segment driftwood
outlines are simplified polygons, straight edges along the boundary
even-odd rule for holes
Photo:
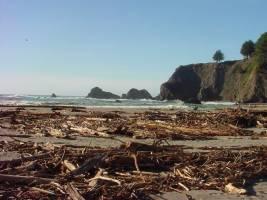
[[[190,189],[183,184],[179,182],[178,181],[178,185],[182,187],[185,191],[190,191]]]
[[[242,129],[257,125],[257,120],[259,125],[266,123],[266,115],[240,110],[225,110],[208,112],[200,111],[196,112],[170,111],[170,113],[157,111],[142,112],[129,115],[109,112],[104,113],[86,110],[87,113],[74,113],[70,116],[63,112],[57,113],[33,113],[29,111],[12,112],[0,112],[1,121],[11,128],[24,134],[56,137],[60,135],[71,137],[78,136],[107,138],[117,140],[123,144],[119,147],[107,148],[95,148],[91,146],[75,146],[75,143],[66,145],[49,145],[41,143],[25,142],[16,141],[0,142],[0,151],[4,152],[15,151],[20,154],[30,156],[9,160],[0,160],[0,179],[1,197],[5,198],[10,196],[22,199],[43,199],[50,195],[55,199],[126,199],[131,200],[148,199],[149,195],[161,192],[197,190],[215,190],[243,194],[243,185],[255,179],[267,176],[267,146],[255,147],[234,147],[226,150],[222,147],[202,148],[206,152],[189,152],[182,146],[176,146],[161,142],[167,140],[189,140],[209,139],[216,135],[254,135]],[[150,144],[136,142],[139,140],[129,139],[129,135],[135,138],[152,138],[157,140]],[[122,136],[126,136],[122,139],[118,139],[117,135]],[[53,134],[48,134],[51,129]]]
[[[8,163],[0,166],[2,173],[9,172],[9,175],[0,174],[0,184],[7,196],[10,187],[16,196],[19,193],[21,184],[28,187],[28,192],[38,193],[37,199],[47,195],[52,195],[56,198],[63,199],[69,198],[74,199],[99,199],[99,197],[114,199],[142,199],[144,196],[162,191],[162,188],[167,191],[187,191],[193,189],[215,189],[227,192],[243,194],[244,190],[234,186],[242,184],[245,179],[247,183],[252,178],[266,176],[267,163],[266,159],[267,153],[266,147],[260,147],[252,149],[239,149],[229,150],[219,149],[209,152],[201,152],[197,153],[183,152],[179,146],[174,146],[168,145],[164,146],[157,144],[148,145],[135,143],[127,144],[120,148],[112,148],[108,149],[94,148],[89,147],[84,150],[67,147],[56,147],[50,151],[48,159],[43,159],[40,155],[44,154],[45,148],[38,148],[42,153],[29,163],[22,162],[11,171]],[[0,143],[5,148],[13,146],[24,153],[32,154],[37,149],[34,143],[24,143],[12,142],[10,143]],[[21,198],[30,199],[25,193]],[[35,164],[31,165],[33,161]]]
[[[64,187],[66,192],[72,200],[85,200],[73,185],[69,183],[70,184],[68,184]]]
[[[13,164],[20,164],[22,162],[33,161],[37,159],[47,159],[49,158],[51,154],[49,153],[43,153],[45,154],[36,155],[25,157],[20,158],[16,159],[8,160],[0,160],[0,164],[6,163]]]
[[[56,180],[52,179],[39,177],[27,176],[11,175],[0,174],[0,181],[6,181],[12,183],[19,183],[17,182],[21,183],[22,182],[29,183],[34,181],[40,183],[49,183]]]
[[[247,192],[248,191],[242,188],[238,188],[236,187],[231,183],[227,184],[225,187],[225,191],[229,193],[238,194],[246,194]]]
[[[93,188],[95,188],[96,187],[98,183],[98,179],[94,179],[92,180],[93,179],[90,180],[88,185]],[[104,170],[100,168],[96,175],[95,174],[94,178],[101,176],[103,174]]]
[[[69,171],[73,171],[76,170],[76,167],[71,163],[67,160],[64,160],[62,163],[64,167],[66,167]]]
[[[29,161],[31,162],[26,164],[27,165],[17,166],[19,167],[6,168],[2,170],[0,170],[0,173],[5,173],[15,171],[31,170],[37,163],[37,160],[33,161]]]
[[[53,192],[49,191],[39,188],[35,187],[31,187],[31,191],[32,190],[43,193],[48,195],[52,195],[55,196],[57,195]]]
[[[78,168],[77,168],[69,173],[68,176],[76,176],[81,174],[86,173],[92,169],[99,168],[102,163],[104,162],[105,158],[107,158],[107,155],[105,154],[98,154],[93,157],[88,159]]]
[[[9,127],[25,133],[34,134],[43,134],[51,137],[72,138],[78,134],[81,136],[95,136],[108,137],[111,135],[121,135],[129,137],[142,138],[170,139],[177,140],[211,139],[209,136],[222,135],[251,135],[254,133],[242,129],[260,124],[264,124],[266,120],[262,112],[256,112],[241,110],[234,110],[230,109],[211,112],[207,112],[201,111],[192,113],[183,111],[167,113],[168,112],[152,111],[141,113],[136,113],[135,116],[122,116],[116,113],[110,112],[105,113],[101,112],[91,112],[85,109],[83,110],[87,113],[77,113],[71,116],[67,116],[63,114],[47,113],[31,113],[26,110],[0,112],[0,118],[3,117],[5,122]],[[56,109],[71,109],[74,107],[58,107],[57,105]],[[25,137],[18,135],[18,137]]]
[[[15,137],[26,138],[30,138],[31,136],[30,135],[22,134],[0,134],[1,137],[5,137],[3,136],[8,137]]]
[[[97,176],[95,177],[90,179],[89,181],[99,180],[97,179],[108,181],[113,182],[119,185],[121,185],[121,182],[115,179],[114,179],[107,177],[101,176]]]

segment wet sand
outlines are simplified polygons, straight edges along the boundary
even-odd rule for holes
[[[216,136],[211,140],[182,140],[184,141],[176,140],[178,141],[168,140],[164,141],[165,144],[181,146],[186,149],[188,149],[191,151],[201,151],[204,149],[211,150],[215,148],[223,148],[228,149],[239,148],[258,147],[267,145],[267,137],[263,137],[256,139],[254,139],[249,136]],[[13,137],[1,137],[0,141],[12,141],[12,138],[16,138],[14,139],[25,142],[30,141],[38,143],[50,143],[58,145],[66,145],[86,147],[99,147],[103,148],[118,147],[123,143],[120,141],[127,142],[136,142],[148,144],[152,144],[156,140],[150,139],[136,139],[125,137],[118,136],[112,138],[90,137],[83,137],[77,136],[73,140],[57,138],[53,137],[48,137],[32,136],[27,138]]]

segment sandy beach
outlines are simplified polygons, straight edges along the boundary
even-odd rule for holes
[[[96,195],[107,195],[120,196],[120,198],[129,198],[134,191],[138,199],[177,199],[178,195],[182,199],[214,199],[214,197],[224,199],[267,199],[267,185],[265,181],[267,162],[261,157],[266,155],[267,127],[267,110],[265,104],[243,105],[239,108],[224,109],[207,111],[196,111],[171,109],[92,108],[60,106],[0,106],[0,140],[1,144],[0,169],[0,179],[15,183],[11,192],[9,185],[2,184],[0,190],[1,197],[12,194],[23,198],[35,195],[39,198],[48,194],[52,197],[62,197],[73,194],[75,198],[92,198]],[[45,179],[49,179],[64,186],[55,186]],[[97,178],[99,170],[104,170],[103,178]],[[29,184],[29,180],[36,180],[33,185]],[[177,166],[180,166],[178,172],[173,174],[173,170],[177,170]],[[261,166],[252,168],[250,163]],[[195,162],[196,154],[201,161]],[[22,182],[24,186],[23,193],[20,187]],[[89,191],[84,187],[89,182]],[[162,181],[161,185],[154,184],[158,181]],[[87,163],[94,162],[93,166]],[[125,188],[122,193],[120,188]],[[81,158],[76,157],[78,153]],[[86,165],[86,169],[81,167]],[[231,170],[226,166],[231,166]],[[208,170],[212,168],[214,172]]]

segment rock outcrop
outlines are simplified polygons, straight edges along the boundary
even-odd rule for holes
[[[154,100],[160,101],[161,97],[160,98],[160,94],[156,95],[158,96],[153,97],[153,101]]]
[[[104,99],[118,99],[121,97],[110,92],[103,91],[102,89],[98,87],[94,87],[87,96],[87,98],[91,98]]]
[[[144,89],[140,90],[133,88],[131,89],[130,89],[126,95],[126,97],[124,94],[124,98],[125,97],[128,99],[152,99],[152,97],[150,93],[146,90]]]
[[[221,63],[192,64],[178,67],[169,80],[161,85],[160,94],[162,100],[166,99],[168,100],[179,99],[186,102],[196,103],[200,101],[226,101],[249,102],[267,102],[267,66],[258,67],[254,63],[253,59],[249,60],[235,61],[228,61]]]
[[[121,98],[123,99],[127,99],[127,95],[126,94],[122,94]]]
[[[54,92],[53,94],[52,92],[51,97],[56,98],[57,96]]]

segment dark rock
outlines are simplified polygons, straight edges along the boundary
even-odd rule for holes
[[[144,89],[140,90],[133,88],[131,89],[130,89],[126,95],[126,98],[129,99],[152,99],[152,97],[148,91]]]
[[[103,91],[101,88],[97,87],[94,88],[90,90],[92,91],[87,95],[87,98],[91,98],[104,99],[117,99],[121,98],[119,96],[114,94],[110,92]]]
[[[117,100],[114,101],[117,103],[122,103],[122,101],[117,99]]]
[[[54,93],[52,93],[51,97],[55,98],[56,97],[58,96]]]
[[[122,94],[121,98],[123,99],[127,99],[127,95],[126,94]]]
[[[228,61],[221,63],[192,64],[190,65],[178,67],[169,80],[161,85],[160,94],[162,100],[166,99],[168,100],[179,99],[185,102],[192,103],[200,103],[200,101],[225,101],[248,102],[267,102],[267,69],[263,67],[260,68],[253,66],[253,61],[252,60],[240,61]]]
[[[154,97],[153,96],[153,100],[157,100],[160,101],[161,99],[160,93],[159,95],[158,95]]]
[[[201,101],[199,99],[195,98],[189,98],[183,101],[186,103],[195,104],[201,104]]]

